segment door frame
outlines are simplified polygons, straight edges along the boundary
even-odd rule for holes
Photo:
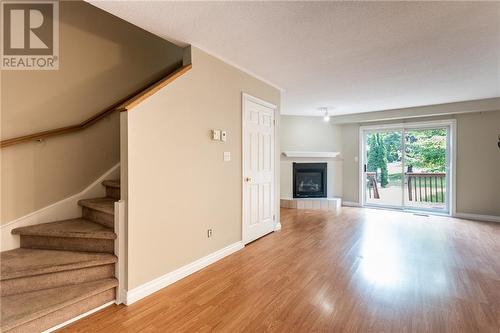
[[[446,187],[448,195],[447,211],[442,213],[443,215],[456,216],[456,119],[448,119],[444,120],[420,121],[373,125],[360,126],[359,131],[359,149],[358,198],[361,207],[376,207],[394,209],[400,209],[406,211],[424,211],[433,214],[441,214],[440,212],[433,210],[426,210],[406,208],[404,206],[400,207],[379,205],[374,205],[366,204],[365,199],[364,165],[366,156],[364,140],[365,132],[369,131],[386,130],[402,130],[404,135],[404,130],[415,129],[420,129],[440,127],[445,127],[449,128],[447,142],[449,149],[447,156],[448,169],[446,171],[449,176],[450,181],[447,181]],[[404,181],[402,185],[404,195]]]
[[[280,158],[279,129],[279,109],[276,105],[242,91],[241,96],[241,174],[241,210],[241,236],[242,242],[245,246],[247,243],[247,239],[245,223],[245,207],[246,203],[245,182],[245,157],[246,142],[245,133],[245,117],[244,117],[246,109],[245,105],[245,101],[251,101],[266,107],[273,109],[274,115],[273,133],[274,139],[274,170],[273,174],[274,194],[273,208],[274,226],[273,230],[277,231],[281,229],[279,209],[280,198],[279,187],[279,165]]]

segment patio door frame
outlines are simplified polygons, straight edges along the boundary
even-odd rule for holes
[[[449,119],[447,120],[441,120],[413,122],[360,126],[359,132],[359,202],[361,207],[372,207],[413,211],[426,212],[436,214],[455,216],[456,210],[456,119]],[[446,172],[446,209],[442,211],[422,209],[414,207],[405,207],[405,184],[404,180],[405,160],[405,131],[409,130],[426,129],[431,129],[433,128],[447,128],[447,144],[446,161],[447,165]],[[370,204],[366,202],[366,186],[364,166],[367,162],[366,145],[366,133],[380,131],[401,131],[402,135],[402,196],[401,206]]]

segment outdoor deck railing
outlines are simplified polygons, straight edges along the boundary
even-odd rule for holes
[[[446,180],[446,173],[405,173],[408,193],[408,201],[425,202],[444,203],[445,202]],[[377,172],[366,172],[367,189],[369,198],[380,199],[380,192],[378,187],[377,176]]]
[[[378,189],[377,181],[376,176],[377,176],[376,172],[366,172],[367,182],[367,183],[369,198],[372,198],[372,194],[374,199],[379,199],[380,197]]]
[[[445,203],[446,177],[446,173],[405,173],[407,178],[408,196],[409,201],[432,202],[441,203]]]

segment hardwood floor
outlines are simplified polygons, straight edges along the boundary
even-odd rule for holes
[[[269,235],[250,244],[244,249],[130,306],[112,306],[61,330],[61,332],[284,332],[500,332],[500,224],[475,222],[434,216],[427,217],[398,212],[344,207],[339,215],[329,212],[282,209],[282,230]]]

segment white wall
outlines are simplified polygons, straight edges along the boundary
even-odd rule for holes
[[[280,125],[280,134],[281,152],[288,151],[304,151],[339,152],[341,148],[341,126],[335,126],[328,122],[324,122],[321,117],[288,116],[282,115]],[[289,158],[282,155],[280,163],[280,198],[293,198],[293,183],[292,162],[311,163],[328,162],[327,177],[327,193],[328,197],[338,197],[342,196],[342,156],[330,159],[318,158]]]
[[[280,135],[281,151],[285,151],[289,150],[296,151],[339,151],[341,144],[341,139],[340,126],[335,126],[328,122],[323,121],[322,117],[291,116],[281,115],[281,128]]]

